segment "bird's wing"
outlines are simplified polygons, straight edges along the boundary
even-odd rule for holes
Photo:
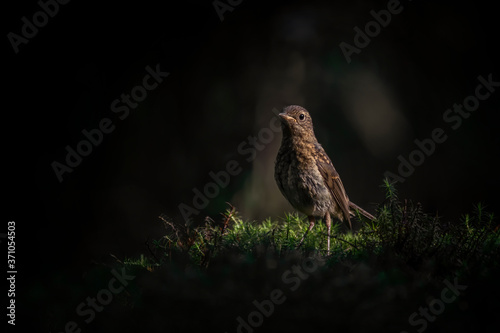
[[[352,229],[350,218],[349,204],[349,200],[346,193],[343,185],[338,173],[335,169],[330,159],[320,144],[318,142],[315,146],[317,159],[316,160],[317,166],[324,180],[326,185],[330,191],[335,202],[338,205],[342,212],[345,220],[347,220],[350,228]]]
[[[356,212],[356,211],[370,220],[375,220],[375,217],[371,214],[366,211],[352,202],[350,200],[349,202],[349,206],[351,209],[351,214],[355,215],[354,212]]]

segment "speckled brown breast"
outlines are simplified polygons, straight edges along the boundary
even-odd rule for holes
[[[292,139],[283,141],[276,159],[275,172],[275,178],[281,192],[294,208],[307,215],[323,218],[328,212],[343,221],[343,214],[335,202],[331,192],[327,185],[314,157],[310,154],[304,153],[312,150],[319,153],[317,144],[322,151],[320,144],[299,142],[292,143]],[[331,163],[327,155],[325,154],[320,158],[326,163]]]

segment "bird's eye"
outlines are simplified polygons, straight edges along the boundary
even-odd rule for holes
[[[299,120],[303,121],[305,118],[305,113],[304,115],[303,113],[299,115]]]

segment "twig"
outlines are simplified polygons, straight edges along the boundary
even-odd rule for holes
[[[221,228],[221,237],[223,236],[228,225],[230,220],[232,217],[235,211],[235,207],[231,204],[228,202],[226,202],[230,207],[231,208],[230,212],[226,217],[224,222]]]
[[[156,263],[160,264],[160,262],[153,251],[152,250],[149,244],[149,241],[147,240],[146,239],[145,244],[148,250],[153,257],[156,262]]]
[[[331,238],[338,239],[336,240],[342,241],[350,245],[358,250],[360,249],[355,245],[352,243],[348,241],[337,237],[338,236],[331,235]]]
[[[123,262],[118,258],[114,255],[110,253],[110,256],[115,259],[115,260],[121,264],[123,264]]]

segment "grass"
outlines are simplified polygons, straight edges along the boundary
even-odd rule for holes
[[[500,228],[494,216],[481,203],[471,207],[471,212],[456,221],[448,221],[434,214],[427,213],[420,204],[399,198],[393,185],[385,181],[383,185],[386,196],[377,208],[375,222],[358,217],[355,232],[347,231],[345,225],[336,225],[332,228],[331,253],[326,255],[326,226],[319,221],[298,250],[297,246],[308,225],[306,218],[296,214],[287,214],[281,218],[247,222],[231,204],[218,220],[207,218],[202,225],[180,224],[159,216],[166,230],[161,238],[148,242],[142,256],[122,260],[117,257],[112,265],[99,265],[89,273],[88,284],[82,288],[75,286],[81,292],[69,300],[60,301],[52,295],[41,295],[55,314],[46,318],[49,331],[61,331],[67,320],[74,320],[85,330],[90,332],[173,332],[204,331],[257,333],[270,331],[303,332],[424,332],[470,332],[479,327],[487,331],[497,331],[500,267]],[[446,285],[445,280],[467,286],[453,302],[445,304],[432,321],[425,321],[422,316],[411,317],[440,298]],[[92,296],[106,303],[101,312],[97,311],[95,320],[87,324],[74,308]],[[105,289],[118,286],[111,269],[134,277],[121,292],[108,299]],[[257,304],[264,304],[270,310],[269,299],[277,289],[285,301],[274,305],[272,314],[259,318]],[[312,258],[323,264],[305,274],[304,263]],[[250,319],[260,320],[258,326],[242,328],[239,322]],[[59,285],[58,281],[45,281]]]
[[[396,187],[384,181],[385,200],[376,208],[376,220],[370,221],[359,216],[355,224],[358,228],[355,232],[347,231],[345,225],[332,226],[331,253],[326,253],[327,236],[325,223],[319,221],[298,250],[297,246],[309,223],[305,216],[286,214],[281,218],[247,222],[231,204],[218,221],[208,218],[200,226],[177,224],[161,216],[165,229],[165,235],[147,245],[148,254],[121,262],[138,277],[127,301],[134,306],[122,315],[123,330],[128,329],[133,322],[141,322],[141,330],[162,331],[190,331],[251,332],[280,331],[405,332],[469,332],[479,325],[487,330],[497,330],[496,313],[498,309],[496,303],[500,295],[497,285],[500,274],[500,225],[482,203],[472,206],[470,212],[457,221],[448,221],[434,214],[427,213],[419,203],[399,198]],[[286,300],[283,304],[275,305],[273,314],[263,319],[259,327],[241,328],[239,318],[248,319],[257,310],[255,303],[267,301],[274,290],[281,290]],[[468,287],[430,321],[415,313],[439,300],[447,283],[456,283]],[[300,267],[311,257],[324,263],[312,272],[299,274]],[[116,328],[117,321],[109,320],[109,327]]]
[[[337,224],[332,227],[331,254],[326,257],[326,225],[320,221],[308,235],[302,247],[297,251],[297,246],[308,225],[305,217],[294,214],[287,214],[282,218],[277,220],[267,219],[261,222],[245,221],[231,204],[218,223],[208,217],[203,225],[197,227],[176,224],[160,216],[167,232],[164,236],[148,245],[149,256],[143,256],[139,259],[127,259],[125,265],[138,265],[151,270],[181,258],[190,264],[204,269],[208,268],[213,260],[226,255],[258,255],[263,252],[271,252],[279,258],[296,252],[306,257],[312,253],[324,256],[330,264],[347,261],[355,263],[376,256],[380,262],[386,259],[397,262],[411,269],[417,270],[430,263],[435,268],[433,272],[437,276],[447,276],[456,274],[458,270],[479,266],[497,266],[500,255],[500,228],[492,213],[487,212],[483,204],[477,204],[471,213],[456,222],[443,221],[439,216],[425,213],[420,204],[398,199],[398,194],[393,184],[385,181],[383,185],[386,194],[385,199],[377,209],[376,220],[370,221],[358,216],[361,226],[356,232],[345,232],[345,227]]]

